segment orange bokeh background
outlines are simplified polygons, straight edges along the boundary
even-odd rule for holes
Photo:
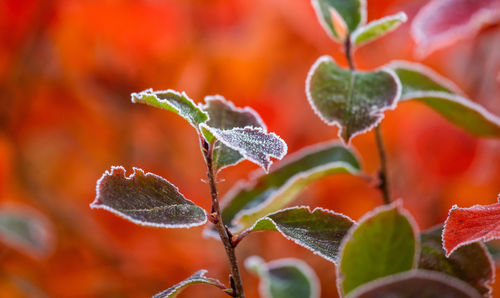
[[[309,0],[100,0],[5,0],[0,2],[0,201],[28,205],[47,217],[53,225],[55,246],[50,256],[39,259],[0,245],[0,297],[36,297],[41,293],[54,297],[144,297],[165,289],[202,268],[209,269],[209,275],[225,281],[229,271],[222,246],[215,240],[201,238],[202,228],[173,230],[139,227],[104,211],[92,211],[88,204],[94,199],[96,180],[112,165],[136,166],[160,175],[177,185],[186,197],[207,209],[210,205],[203,161],[194,130],[175,114],[130,102],[130,93],[148,88],[183,90],[198,103],[206,95],[221,94],[239,106],[250,105],[261,114],[269,129],[280,135],[294,152],[305,146],[337,138],[337,128],[326,126],[311,111],[304,92],[305,77],[310,67],[319,56],[329,53],[342,65],[346,65],[341,48],[327,37],[316,19]],[[388,112],[382,126],[388,151],[392,192],[415,217],[421,229],[443,222],[451,205],[467,206],[494,203],[500,190],[500,140],[477,139],[453,126],[430,109],[417,103],[403,103],[396,110]],[[420,61],[455,81],[474,100],[500,116],[500,27],[492,24],[474,37],[467,38]],[[328,208],[356,219],[383,202],[379,191],[365,179],[346,175],[326,178],[308,187],[300,196],[297,203]],[[408,13],[409,22],[395,32],[360,49],[355,55],[360,69],[373,69],[395,59],[415,60],[413,53],[415,46],[409,33],[409,23],[424,1],[418,0],[368,0],[368,20],[401,11]],[[297,257],[306,261],[320,277],[323,297],[337,297],[334,265],[274,233],[258,233],[248,237],[237,247],[239,261],[255,254],[269,260],[285,257]],[[374,177],[379,165],[373,132],[354,138],[353,145],[360,154],[365,172]],[[245,162],[221,172],[219,187],[222,195],[237,181],[256,169],[255,165]],[[226,297],[210,287],[197,285],[185,291],[181,297]],[[257,278],[243,269],[243,277],[248,298],[257,297]],[[500,285],[496,284],[496,296],[500,297]]]

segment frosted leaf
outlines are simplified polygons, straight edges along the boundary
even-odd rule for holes
[[[228,290],[221,282],[215,279],[204,277],[208,270],[200,270],[181,282],[153,296],[153,298],[173,298],[177,297],[180,292],[186,287],[193,284],[198,284],[200,283],[212,285],[227,291]]]
[[[206,104],[201,108],[209,115],[209,119],[205,124],[214,128],[227,130],[237,127],[243,128],[248,126],[255,127],[259,127],[266,131],[266,126],[258,114],[254,110],[249,107],[239,108],[235,107],[233,103],[225,99],[224,97],[218,95],[216,96],[209,96],[205,97]],[[243,160],[244,156],[237,151],[230,148],[222,143],[217,142],[213,154],[213,159],[214,165],[217,171],[229,166],[236,164]],[[213,135],[206,130],[204,130],[204,135],[208,142],[210,142],[214,139]]]
[[[320,23],[329,36],[335,40],[341,42],[345,41],[345,37],[355,30],[359,25],[363,25],[366,21],[366,0],[312,0],[312,5],[316,13],[318,19]]]
[[[262,128],[250,127],[240,128],[238,127],[226,130],[210,127],[202,123],[200,127],[205,130],[207,130],[214,135],[217,140],[232,149],[237,151],[245,158],[259,165],[267,172],[272,163],[270,157],[281,159],[286,155],[287,149],[286,143],[274,133],[266,133]]]
[[[320,288],[319,281],[315,273],[307,264],[300,260],[293,258],[279,259],[266,263],[260,257],[252,256],[245,260],[245,267],[260,277],[259,292],[261,297],[274,298],[320,298]]]
[[[332,211],[320,208],[316,208],[312,211],[307,207],[292,207],[269,214],[257,221],[250,231],[273,231],[280,232],[284,237],[332,262],[336,262],[340,245],[343,238],[354,223],[349,217]]]
[[[399,81],[394,73],[388,69],[369,72],[352,71],[340,68],[330,56],[323,56],[318,59],[309,72],[306,82],[306,92],[308,99],[316,114],[329,125],[336,125],[340,127],[339,136],[347,144],[354,135],[366,132],[375,126],[384,118],[384,111],[395,108],[401,92]]]
[[[207,219],[205,211],[201,208],[185,198],[178,190],[175,186],[163,178],[154,174],[150,173],[145,174],[143,170],[137,168],[133,168],[133,173],[127,178],[124,167],[112,167],[110,171],[106,171],[97,183],[97,195],[90,208],[103,209],[112,212],[134,223],[147,226],[170,228],[188,228],[206,223]]]
[[[178,114],[190,123],[194,127],[198,130],[198,125],[206,121],[208,118],[207,114],[200,109],[184,92],[180,93],[173,90],[159,91],[153,91],[152,89],[148,89],[141,92],[131,94],[131,101],[134,103],[143,103],[155,107],[164,109]]]
[[[405,13],[401,12],[394,15],[384,17],[378,20],[373,21],[364,26],[360,27],[354,31],[351,37],[352,44],[359,46],[370,42],[377,39],[390,32],[396,29],[403,23],[407,21],[407,17]]]
[[[410,298],[418,297],[435,298],[480,298],[481,296],[477,291],[466,283],[448,275],[432,271],[424,270],[413,270],[393,275],[370,282],[362,285],[345,297],[348,298],[374,298],[387,297]]]

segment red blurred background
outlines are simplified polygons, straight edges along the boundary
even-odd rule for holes
[[[316,19],[309,0],[100,0],[2,0],[0,6],[0,201],[29,205],[46,216],[54,226],[55,247],[50,256],[39,259],[0,245],[0,297],[142,297],[159,292],[202,268],[209,269],[209,275],[225,281],[229,269],[221,243],[201,236],[202,228],[173,230],[139,227],[104,211],[91,211],[88,204],[94,199],[96,180],[112,165],[136,166],[161,175],[178,186],[186,197],[209,209],[208,186],[200,180],[206,175],[194,130],[179,117],[161,110],[131,103],[129,94],[146,88],[183,90],[198,103],[205,95],[221,94],[239,106],[249,105],[257,110],[269,127],[288,143],[290,153],[304,146],[336,138],[337,129],[323,124],[308,105],[304,91],[304,81],[309,68],[320,55],[328,54],[346,66],[341,48],[328,38]],[[450,206],[494,203],[500,190],[500,140],[477,139],[454,127],[427,107],[414,103],[405,103],[388,113],[382,125],[388,150],[391,185],[394,197],[400,197],[423,229],[444,221]],[[420,61],[455,81],[469,96],[500,116],[500,25],[490,25],[474,37],[465,39]],[[300,204],[326,207],[356,219],[383,202],[379,191],[363,179],[346,175],[327,178],[310,186],[299,198]],[[402,10],[409,15],[409,22],[393,33],[360,49],[355,55],[360,69],[372,69],[395,59],[413,60],[414,44],[409,33],[409,23],[426,0],[368,0],[368,21]],[[239,261],[255,253],[269,260],[285,257],[298,257],[310,264],[320,277],[323,297],[336,297],[334,265],[274,233],[258,233],[247,238],[237,247]],[[379,164],[374,137],[371,132],[354,138],[353,145],[359,152],[366,172],[374,176]],[[256,167],[249,162],[222,171],[219,187],[222,194]],[[225,297],[215,289],[199,284],[186,290],[182,297]],[[248,297],[257,297],[257,279],[244,269],[243,277]],[[500,297],[500,286],[496,285],[496,296]]]

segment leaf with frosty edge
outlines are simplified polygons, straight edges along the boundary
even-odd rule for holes
[[[219,281],[215,279],[204,277],[208,270],[200,270],[192,275],[188,278],[181,282],[153,296],[153,298],[174,298],[178,296],[182,290],[183,290],[188,286],[194,284],[198,284],[200,283],[212,285],[224,290],[225,291],[231,289],[226,289],[226,287]]]
[[[202,131],[208,131],[219,141],[228,147],[238,152],[246,159],[260,166],[267,172],[272,163],[270,157],[281,159],[286,155],[287,149],[287,145],[280,137],[273,133],[268,133],[260,127],[253,127],[249,126],[242,128],[237,127],[227,130],[214,128],[205,124],[201,124]]]
[[[352,44],[359,46],[367,43],[377,39],[390,32],[391,32],[397,28],[403,23],[407,21],[407,15],[403,12],[399,12],[399,13],[381,18],[382,19],[376,20],[371,22],[366,25],[360,27],[354,31],[351,37]]]
[[[307,264],[300,260],[294,258],[280,259],[265,263],[260,257],[252,256],[245,260],[245,267],[256,274],[260,277],[259,292],[261,297],[274,298],[320,298],[320,288],[318,279],[315,273]]]
[[[342,240],[347,233],[349,229],[355,222],[348,217],[332,211],[320,208],[316,208],[312,211],[307,207],[293,207],[277,211],[258,220],[249,231],[274,231],[279,232],[286,238],[293,241],[297,244],[306,248],[332,262],[336,262],[339,248]]]
[[[48,255],[52,249],[54,237],[52,227],[45,217],[34,211],[23,206],[13,205],[9,205],[0,207],[0,242],[12,248],[23,252],[35,257],[44,257]]]
[[[205,122],[208,118],[207,114],[198,107],[184,92],[180,93],[173,90],[159,91],[153,91],[152,89],[148,89],[141,92],[131,94],[131,101],[134,103],[141,103],[173,112],[178,114],[190,123],[198,131],[198,124]]]
[[[437,50],[450,45],[461,39],[472,37],[482,28],[487,25],[497,23],[500,18],[500,1],[496,0],[433,0],[428,2],[420,10],[414,18],[411,25],[411,34],[417,45],[416,52],[421,59]]]
[[[253,179],[238,182],[224,197],[221,213],[223,221],[234,233],[250,227],[260,218],[285,206],[293,200],[307,184],[325,176],[340,173],[346,173],[357,174],[360,169],[360,164],[355,154],[346,147],[335,142],[312,145],[286,157],[282,162],[267,175],[251,175]],[[235,223],[244,214],[255,214],[259,216],[256,220],[238,228]],[[205,235],[216,237],[217,233],[212,233],[213,227],[207,227]]]
[[[339,258],[339,266],[337,266],[337,287],[340,293],[345,295],[363,284],[379,278],[410,270],[416,266],[419,255],[419,240],[417,236],[417,228],[414,221],[397,201],[390,205],[379,207],[364,216],[349,232],[344,238],[341,246]]]
[[[225,99],[224,97],[218,95],[216,96],[209,96],[205,97],[205,105],[201,108],[209,115],[209,119],[205,124],[209,126],[218,129],[223,129],[225,130],[237,127],[244,128],[248,126],[255,127],[259,127],[266,131],[266,126],[258,114],[254,110],[249,107],[239,108],[235,107],[233,103]],[[220,142],[216,142],[213,154],[213,161],[216,171],[220,170],[224,168],[238,163],[244,159],[243,155]],[[205,136],[208,142],[213,141],[214,136],[206,130],[204,130]]]
[[[390,70],[381,70],[369,72],[362,72],[343,69],[336,64],[332,57],[322,56],[315,63],[309,72],[306,82],[306,91],[308,99],[316,114],[329,125],[336,125],[340,127],[339,135],[345,143],[349,143],[350,139],[355,135],[366,132],[376,126],[384,118],[384,111],[395,108],[401,89],[399,81],[394,73]]]
[[[448,256],[458,248],[473,242],[482,241],[486,242],[495,239],[500,239],[500,202],[489,205],[475,205],[469,208],[460,208],[455,205],[450,209],[448,217],[445,222],[444,230],[442,235],[443,243],[443,248]]]
[[[491,289],[489,284],[493,282],[494,276],[494,265],[488,252],[482,243],[472,243],[461,247],[456,250],[447,258],[442,247],[441,235],[443,230],[440,225],[429,230],[422,232],[420,236],[421,242],[421,253],[418,268],[422,269],[438,271],[457,278],[469,284],[473,287],[480,293],[486,296],[490,293]]]
[[[399,78],[402,85],[402,90],[401,101],[408,100],[414,100],[425,104],[440,114],[452,123],[475,136],[482,137],[500,137],[500,118],[490,113],[483,107],[459,95],[464,93],[450,81],[436,73],[431,69],[419,64],[402,61],[395,61],[389,64],[389,67],[393,69]]]
[[[120,216],[134,223],[147,226],[170,228],[188,228],[206,223],[207,219],[205,211],[201,208],[185,198],[178,190],[179,189],[163,178],[154,174],[150,173],[145,174],[143,170],[137,168],[133,168],[133,174],[127,177],[123,167],[112,167],[110,171],[106,171],[97,184],[97,195],[90,208],[104,209]]]
[[[336,41],[343,42],[345,38],[349,33],[354,31],[359,25],[363,25],[366,21],[366,0],[312,0],[311,2],[317,17],[324,30]]]
[[[346,296],[346,298],[380,298],[387,297],[410,298],[420,297],[431,298],[480,298],[481,296],[476,290],[463,281],[447,275],[433,271],[423,270],[413,270],[386,277],[375,280],[359,287]]]

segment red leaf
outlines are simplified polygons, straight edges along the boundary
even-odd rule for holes
[[[436,50],[449,45],[462,38],[466,38],[473,35],[485,25],[497,22],[500,18],[500,1],[496,0],[433,0],[423,7],[415,17],[412,26],[412,35],[418,45],[418,55],[425,56]]]
[[[469,208],[459,208],[455,205],[450,209],[448,218],[447,218],[442,236],[443,240],[443,247],[446,252],[446,256],[448,256],[457,248],[476,241],[488,241],[500,238],[500,202],[490,205],[476,205]]]

